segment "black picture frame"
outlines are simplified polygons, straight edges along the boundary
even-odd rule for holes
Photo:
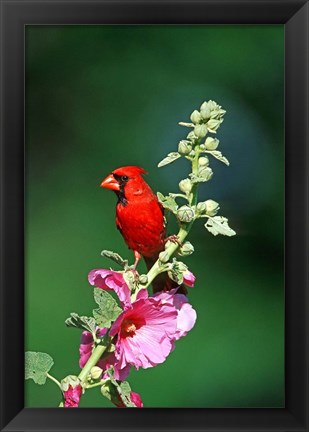
[[[308,56],[308,1],[300,0],[271,1],[257,0],[152,1],[22,0],[0,0],[1,10],[1,232],[1,431],[54,431],[58,430],[93,431],[179,430],[232,431],[308,431],[308,353],[308,238],[306,229],[308,225]],[[116,24],[285,24],[285,152],[286,160],[285,183],[286,192],[285,223],[285,382],[286,402],[285,408],[227,409],[162,409],[148,408],[135,410],[129,409],[86,409],[68,410],[55,408],[45,409],[24,408],[24,172],[24,27],[28,24]]]

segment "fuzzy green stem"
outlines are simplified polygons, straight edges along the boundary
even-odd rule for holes
[[[93,351],[90,357],[78,376],[81,382],[81,384],[83,384],[87,378],[87,377],[90,372],[90,371],[98,362],[107,348],[107,346],[103,345],[97,345]]]
[[[62,393],[62,390],[60,382],[58,380],[48,373],[46,373],[46,376],[56,384],[59,388]]]
[[[92,384],[88,384],[83,388],[88,389],[98,387],[100,387],[107,381],[109,380],[100,380],[102,381]]]
[[[166,270],[166,266],[158,259],[152,267],[147,274],[148,280],[147,285],[143,286],[143,288],[147,288],[155,278],[159,274]],[[188,234],[194,222],[194,220],[191,222],[186,224],[182,224],[178,233],[177,236],[180,243],[183,243]],[[189,202],[190,206],[195,206],[197,203],[198,193],[198,185],[196,182],[192,187],[190,194]],[[198,163],[200,152],[196,145],[195,155],[192,161],[192,173],[197,176],[198,174]],[[179,244],[175,243],[171,243],[165,250],[167,256],[169,260],[179,247]]]

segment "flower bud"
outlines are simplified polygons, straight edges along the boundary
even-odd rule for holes
[[[199,147],[201,151],[203,151],[207,150],[205,145],[203,142],[202,145],[201,143]]]
[[[187,256],[191,255],[194,251],[194,246],[188,241],[186,241],[181,247],[179,251],[179,254],[182,256]]]
[[[142,285],[146,285],[148,282],[148,278],[146,274],[143,274],[139,276],[139,281]]]
[[[206,212],[206,202],[200,202],[196,205],[198,206],[196,207],[198,212],[202,214]]]
[[[223,120],[224,119],[217,120],[219,119],[211,119],[207,122],[207,126],[210,132],[216,132]]]
[[[218,203],[213,200],[210,199],[205,202],[206,206],[206,214],[209,216],[215,216],[220,208]]]
[[[197,137],[194,133],[194,131],[191,131],[187,136],[188,139],[192,141],[193,141],[197,139]]]
[[[178,151],[180,154],[185,155],[189,154],[192,149],[192,146],[190,142],[185,140],[181,140],[178,145]]]
[[[200,122],[201,118],[201,114],[198,112],[200,111],[194,110],[191,115],[190,118],[193,123],[198,124]]]
[[[159,258],[159,259],[163,264],[168,262],[169,260],[169,255],[166,251],[162,251],[161,253],[160,251]]]
[[[80,383],[80,381],[78,377],[73,375],[68,375],[68,376],[61,380],[61,388],[64,392],[68,390],[70,387],[73,388],[77,387]]]
[[[99,367],[97,366],[93,366],[95,367],[92,367],[90,371],[90,375],[93,380],[97,380],[101,378],[103,370]]]
[[[206,138],[206,139],[204,144],[206,149],[209,150],[214,150],[218,147],[219,143],[219,140],[215,138],[211,137]]]
[[[209,165],[209,160],[207,156],[202,156],[204,157],[200,157],[198,161],[198,165],[201,167],[205,167]]]
[[[186,222],[187,223],[191,222],[194,218],[195,217],[194,210],[190,207],[186,205],[184,205],[178,209],[177,214],[178,219],[182,222]]]
[[[179,183],[179,189],[183,192],[187,194],[189,194],[192,188],[192,184],[190,179],[187,178],[182,180]]]
[[[204,108],[203,108],[200,113],[203,120],[208,120],[210,118],[211,114],[211,112],[208,106]]]
[[[194,274],[191,271],[187,270],[183,275],[183,280],[184,284],[190,287],[194,287],[195,279],[196,279]]]
[[[195,135],[199,138],[203,138],[207,133],[207,128],[205,124],[197,124],[194,129],[194,131]]]
[[[199,177],[201,177],[205,180],[203,181],[207,181],[211,179],[213,175],[213,172],[211,168],[210,167],[202,166],[203,167],[199,167],[198,173]]]

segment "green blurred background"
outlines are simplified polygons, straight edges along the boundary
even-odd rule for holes
[[[167,153],[176,149],[178,141],[189,131],[177,125],[178,121],[187,121],[191,112],[205,100],[214,99],[228,111],[218,134],[221,150],[231,162],[230,168],[215,160],[210,162],[215,173],[212,180],[201,187],[200,199],[212,198],[220,202],[221,212],[237,232],[235,237],[214,237],[197,221],[189,237],[197,252],[185,261],[197,277],[195,288],[189,291],[190,300],[199,315],[194,329],[180,341],[165,363],[151,369],[130,372],[129,381],[133,390],[141,394],[146,407],[280,407],[284,405],[284,279],[283,275],[284,211],[284,29],[282,25],[218,26],[115,26],[26,26],[26,320],[25,324],[26,350],[48,352],[55,360],[51,373],[59,379],[69,374],[78,374],[78,350],[80,330],[65,328],[64,321],[72,311],[88,315],[95,305],[87,278],[89,270],[112,265],[100,255],[101,249],[112,249],[133,260],[133,254],[128,250],[115,226],[116,195],[99,187],[100,181],[116,167],[132,164],[144,167],[149,173],[147,180],[156,192],[176,191],[179,180],[187,175],[189,168],[185,159],[158,170],[157,164]],[[44,388],[31,382],[26,382],[26,407],[56,407],[59,402],[59,391],[51,381]],[[86,393],[81,407],[111,407],[110,403],[95,389]]]

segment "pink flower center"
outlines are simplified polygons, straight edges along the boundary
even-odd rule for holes
[[[137,330],[142,326],[145,324],[145,320],[141,317],[133,315],[124,319],[121,325],[121,337],[131,337],[135,335],[136,330]]]

